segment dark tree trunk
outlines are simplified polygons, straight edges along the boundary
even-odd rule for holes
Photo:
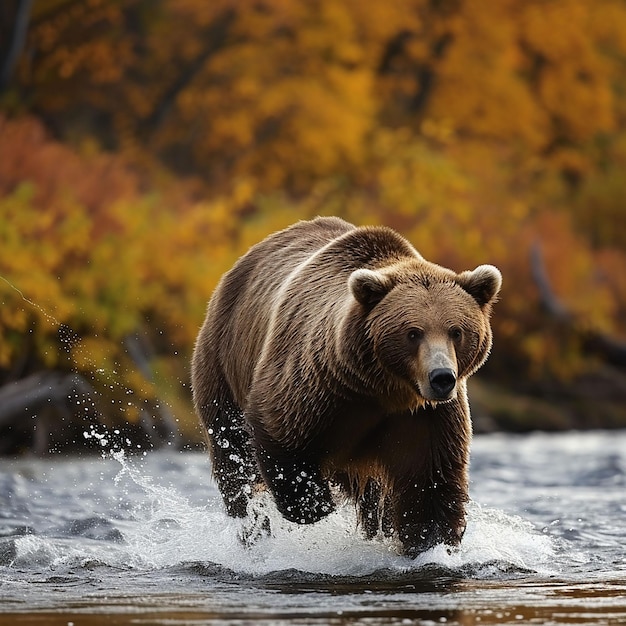
[[[3,0],[0,7],[0,93],[8,87],[16,65],[24,47],[32,6],[32,0]]]

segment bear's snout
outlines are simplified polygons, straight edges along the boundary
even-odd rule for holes
[[[430,386],[435,395],[435,399],[445,400],[449,398],[456,385],[456,376],[453,370],[449,368],[434,368],[429,374],[429,380]]]

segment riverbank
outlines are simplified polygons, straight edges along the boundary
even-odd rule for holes
[[[521,385],[514,389],[496,384],[488,379],[475,376],[468,382],[468,388],[475,433],[504,432],[522,433],[536,431],[550,431],[609,429],[626,428],[626,378],[620,372],[608,367],[602,367],[566,382],[551,381],[543,385],[537,383]]]
[[[212,478],[208,455],[159,450],[137,459],[124,456],[0,460],[0,620],[22,625],[131,623],[182,625],[190,623],[217,624],[342,625],[363,621],[373,625],[402,624],[407,620],[458,625],[540,623],[620,624],[626,620],[626,573],[622,540],[626,532],[624,516],[619,514],[626,483],[626,431],[617,432],[477,435],[472,448],[470,502],[467,529],[459,550],[448,551],[440,545],[412,560],[397,555],[384,539],[368,541],[361,536],[352,507],[346,505],[318,524],[300,526],[283,521],[275,510],[270,511],[273,535],[245,548],[238,538],[242,522],[227,517]]]
[[[94,452],[98,453],[106,446],[138,452],[154,449],[194,450],[204,448],[204,435],[187,393],[174,399],[171,404],[165,400],[153,403],[159,411],[139,406],[136,399],[130,396],[126,421],[116,420],[106,413],[106,405],[102,396],[79,376],[70,374],[55,376],[51,373],[32,383],[29,394],[18,395],[20,383],[15,383],[16,393],[7,392],[10,386],[0,387],[0,397],[10,399],[14,406],[12,413],[6,401],[0,411],[0,456],[49,455]],[[517,433],[626,428],[626,378],[619,370],[603,366],[565,382],[552,381],[541,384],[536,382],[506,386],[480,374],[469,379],[468,388],[474,430],[477,434],[499,432]],[[34,388],[37,394],[36,403],[31,402]],[[62,384],[48,382],[60,380]]]

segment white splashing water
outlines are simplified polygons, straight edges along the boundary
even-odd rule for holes
[[[398,556],[390,542],[365,540],[359,532],[353,507],[346,505],[315,525],[303,526],[284,521],[267,495],[261,503],[271,522],[272,536],[262,538],[248,548],[239,539],[244,522],[227,517],[216,489],[208,489],[209,502],[204,506],[191,503],[180,487],[160,485],[141,464],[136,465],[120,452],[113,452],[113,456],[121,467],[113,479],[112,493],[131,494],[131,514],[111,520],[121,533],[124,541],[119,543],[26,536],[16,540],[16,562],[54,566],[75,563],[85,565],[94,562],[104,565],[142,570],[156,570],[194,562],[216,564],[237,572],[254,575],[287,570],[342,576],[365,576],[381,570],[401,574],[429,566],[458,570],[470,567],[475,576],[490,577],[510,568],[546,574],[554,573],[556,548],[553,539],[536,531],[530,523],[495,509],[484,508],[475,503],[470,504],[467,529],[460,548],[450,551],[444,546],[437,546],[413,560]]]

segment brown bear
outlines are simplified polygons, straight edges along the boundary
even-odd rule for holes
[[[337,496],[349,497],[356,505],[359,523],[368,539],[382,533],[396,538],[402,553],[413,557],[436,544],[459,545],[465,528],[471,424],[466,389],[466,379],[485,362],[491,347],[490,313],[501,285],[501,273],[489,264],[459,274],[425,260],[403,237],[387,227],[356,227],[338,218],[320,218],[295,224],[255,245],[224,275],[209,303],[206,319],[197,339],[192,365],[194,404],[206,428],[214,475],[230,516],[246,517],[249,499],[260,487],[269,489],[281,514],[290,521],[305,524],[316,522],[334,510]]]

